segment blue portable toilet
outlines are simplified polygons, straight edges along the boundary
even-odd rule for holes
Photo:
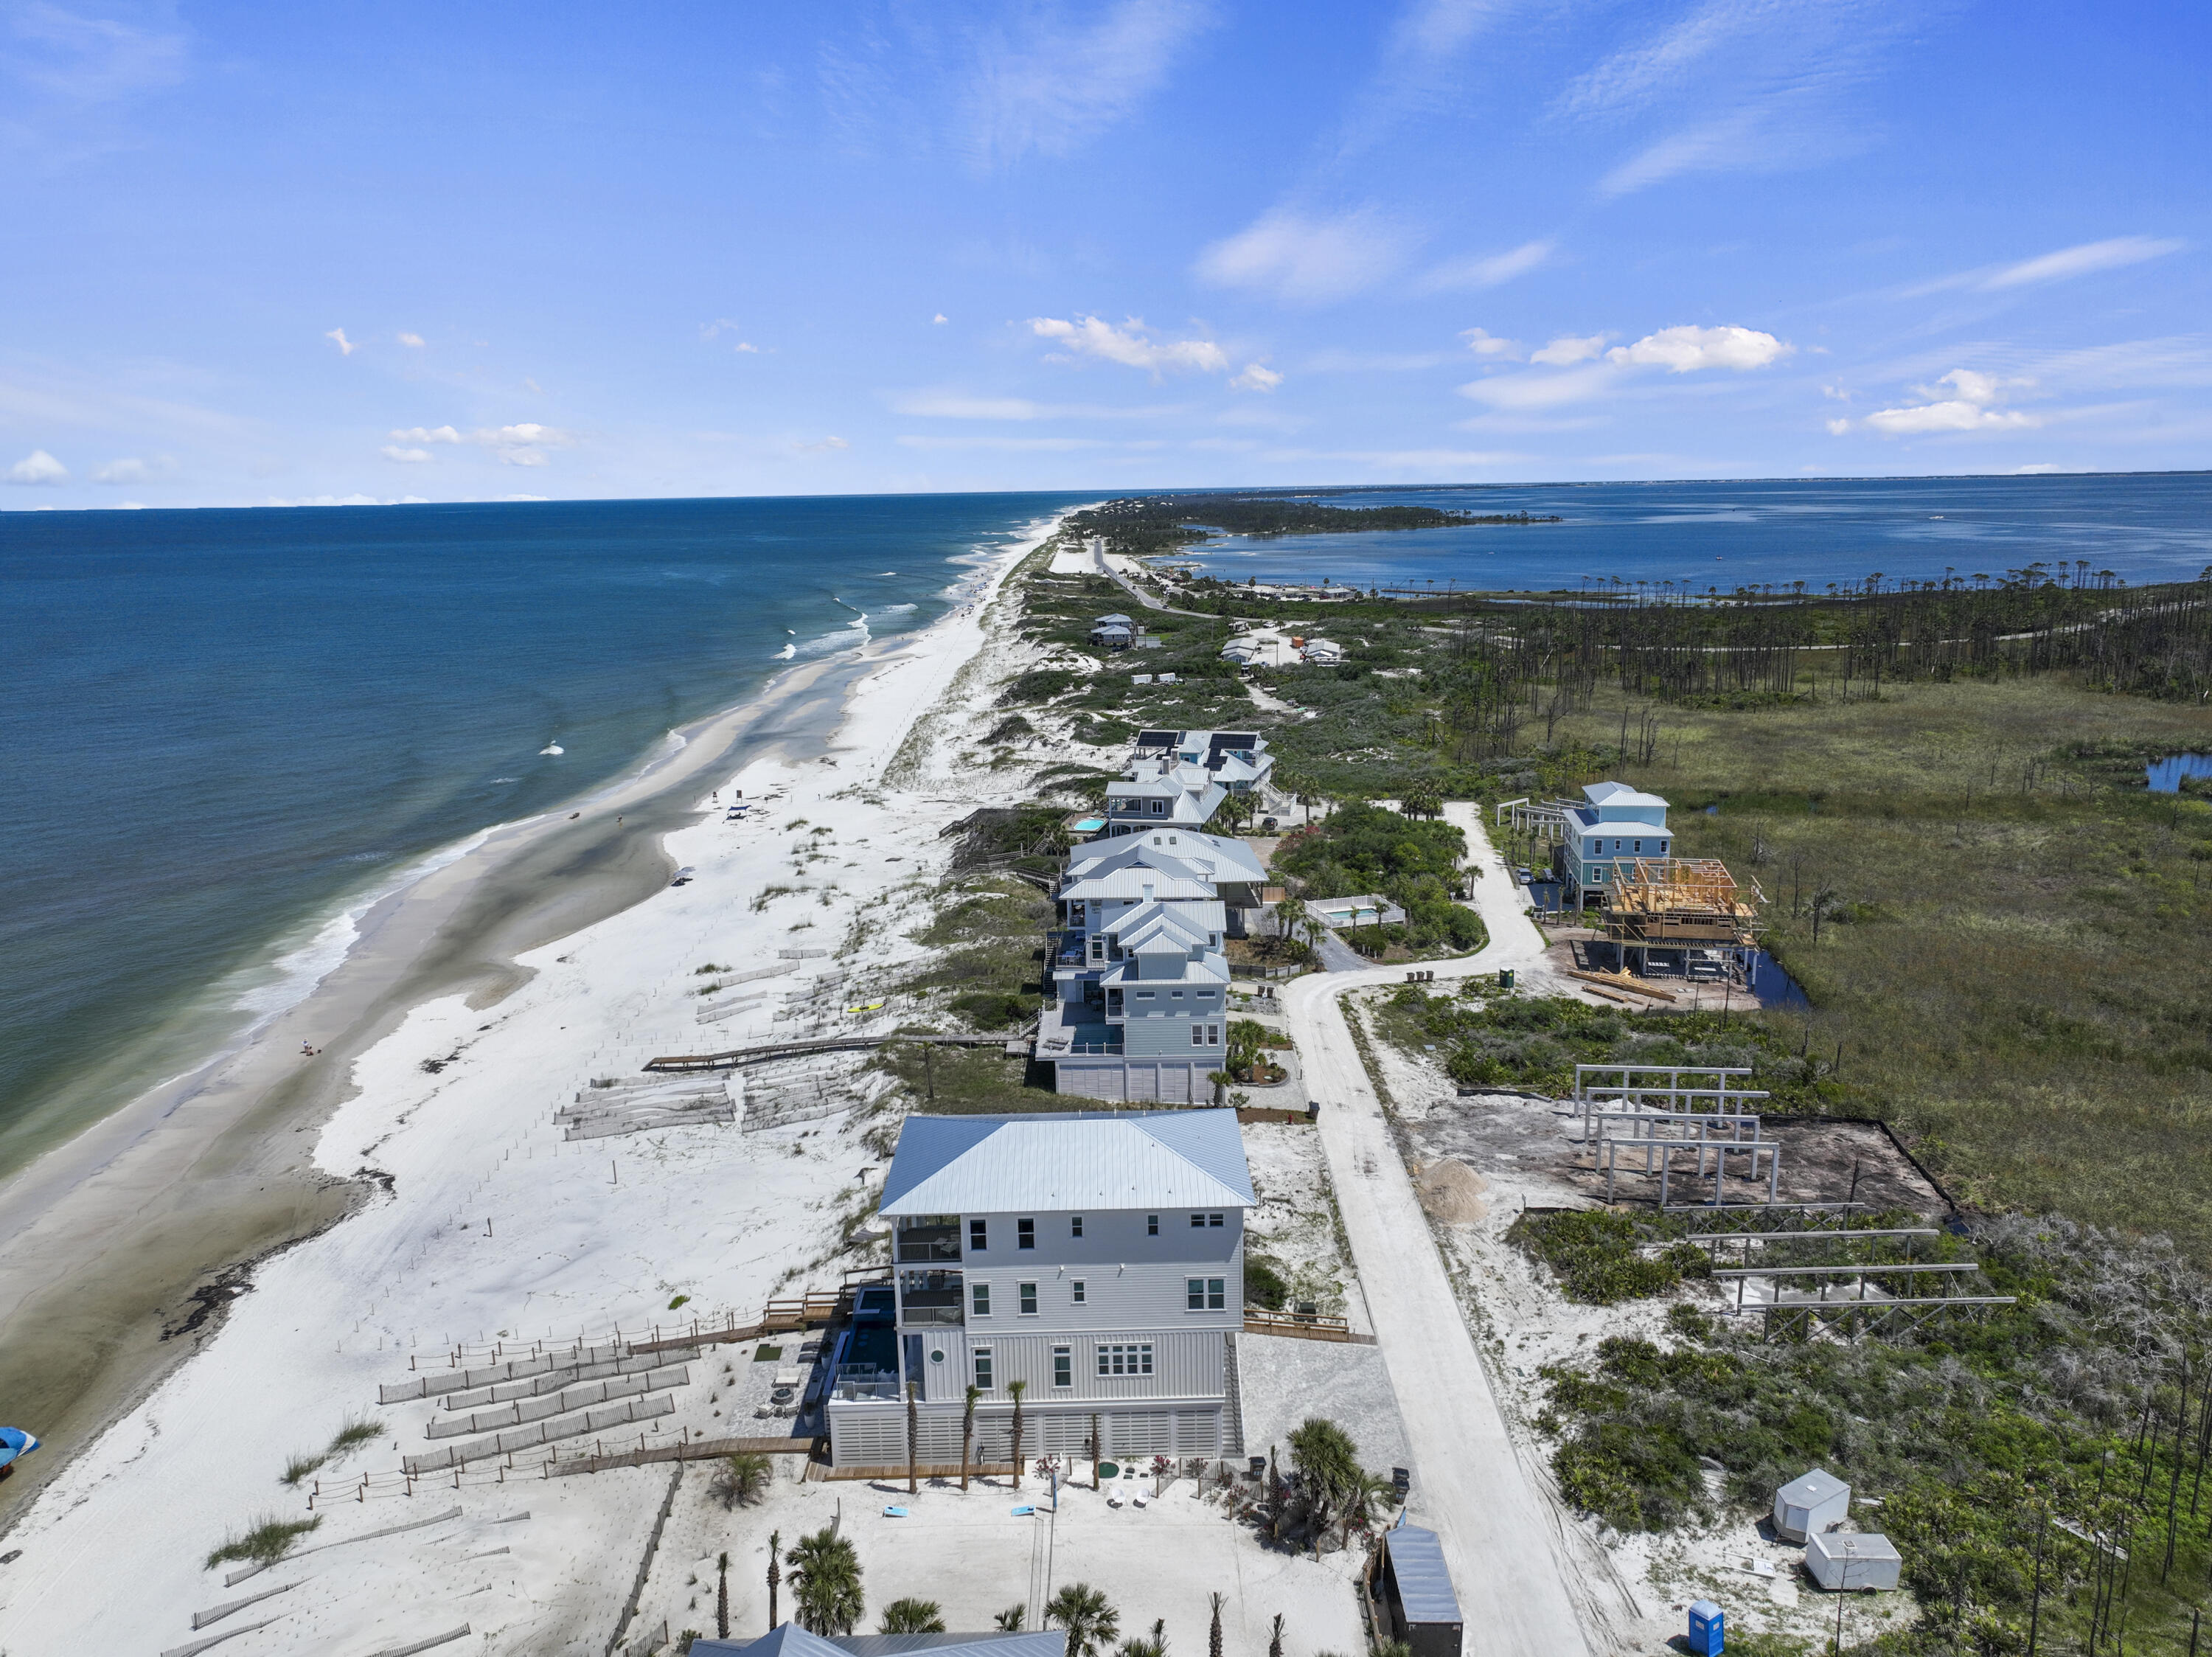
[[[1724,1645],[1724,1612],[1718,1605],[1710,1600],[1698,1599],[1688,1607],[1687,1644],[1692,1657],[1721,1657]]]

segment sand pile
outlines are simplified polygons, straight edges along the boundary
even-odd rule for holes
[[[1445,1159],[1430,1165],[1417,1177],[1416,1186],[1423,1208],[1433,1217],[1450,1224],[1476,1223],[1487,1217],[1488,1207],[1482,1196],[1487,1190],[1486,1181],[1477,1173],[1457,1159]]]

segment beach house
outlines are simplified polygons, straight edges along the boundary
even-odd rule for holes
[[[1606,781],[1584,786],[1583,804],[1565,806],[1559,814],[1564,831],[1554,856],[1565,886],[1566,905],[1577,909],[1586,902],[1601,899],[1607,887],[1618,879],[1621,863],[1632,864],[1638,858],[1669,856],[1672,837],[1667,823],[1668,801],[1618,782]]]
[[[865,1327],[857,1319],[836,1348],[825,1410],[834,1465],[896,1468],[908,1461],[908,1386],[914,1386],[917,1461],[943,1466],[958,1462],[969,1387],[976,1389],[971,1457],[1000,1464],[1011,1458],[1018,1382],[1024,1457],[1066,1457],[1105,1456],[1240,1454],[1230,1408],[1230,1335],[1242,1329],[1244,1221],[1255,1200],[1234,1112],[1203,1111],[907,1118],[877,1210],[892,1233],[894,1292]]]
[[[1137,628],[1130,616],[1116,612],[1097,618],[1089,635],[1090,643],[1110,649],[1129,649],[1136,640]]]
[[[1106,832],[1109,836],[1168,825],[1194,829],[1203,827],[1231,795],[1265,796],[1275,762],[1264,737],[1255,732],[1209,731],[1140,731],[1124,777],[1107,785]]]
[[[1225,1064],[1228,971],[1225,940],[1244,935],[1249,917],[1260,903],[1267,876],[1255,853],[1239,840],[1165,828],[1097,840],[1075,849],[1055,895],[1062,922],[1050,972],[1051,996],[1042,1009],[1033,1056],[1054,1067],[1055,1090],[1077,1096],[1121,1101],[1202,1102],[1212,1094],[1209,1076]]]

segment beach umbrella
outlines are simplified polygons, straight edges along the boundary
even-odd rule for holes
[[[27,1454],[40,1447],[40,1441],[34,1435],[21,1429],[0,1426],[0,1468],[7,1467],[21,1456]]]

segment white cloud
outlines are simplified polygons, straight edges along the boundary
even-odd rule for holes
[[[141,458],[125,457],[112,460],[98,467],[93,474],[94,480],[100,483],[117,485],[147,482],[153,477],[155,468]]]
[[[70,475],[67,468],[49,453],[41,448],[37,449],[9,468],[5,478],[9,484],[31,486],[58,485],[66,482]]]
[[[1999,407],[2014,387],[2032,384],[2025,381],[2006,381],[1963,368],[1943,375],[1933,385],[1911,388],[1929,402],[1875,411],[1864,417],[1863,426],[1889,436],[1951,432],[2026,429],[2039,426],[2043,421],[2033,414]],[[1849,421],[1830,421],[1827,429],[1837,436],[1850,429]]]
[[[1850,430],[1851,424],[1850,418],[1840,417],[1830,419],[1825,423],[1826,429],[1832,436],[1843,436]]]
[[[1179,412],[1175,405],[1117,406],[1077,404],[1048,404],[1018,398],[975,396],[952,392],[915,392],[891,396],[889,405],[898,413],[938,418],[1023,422],[1070,418],[1121,420],[1157,418]]]
[[[1200,277],[1216,285],[1271,292],[1279,301],[1293,305],[1320,305],[1343,299],[1374,285],[1402,265],[1410,244],[1407,235],[1372,210],[1364,209],[1328,218],[1312,217],[1276,208],[1244,229],[1206,248],[1195,267]]]
[[[1989,273],[1975,285],[1987,291],[2073,277],[2144,262],[2179,251],[2187,245],[2179,240],[2161,240],[2136,235],[2087,243],[2032,258]]]
[[[1585,337],[1563,336],[1555,338],[1546,346],[1531,353],[1530,360],[1535,362],[1562,367],[1594,359],[1601,354],[1607,335],[1599,333]]]
[[[349,341],[343,326],[326,332],[324,337],[335,342],[344,356],[349,356],[358,347],[357,343]]]
[[[1468,350],[1479,357],[1517,360],[1518,348],[1516,341],[1491,335],[1480,326],[1462,331],[1459,337],[1466,343]]]
[[[1793,353],[1795,348],[1770,334],[1735,326],[1708,328],[1684,325],[1659,331],[1626,347],[1619,347],[1607,353],[1607,360],[1620,363],[1663,367],[1677,374],[1708,368],[1724,368],[1740,371],[1765,367]]]
[[[933,325],[944,325],[949,323],[949,318],[944,314],[940,312],[933,315],[932,320]]]
[[[550,498],[538,494],[507,494],[503,498],[506,502],[515,503],[526,503],[543,502]]]
[[[400,332],[396,336],[398,342],[408,347],[420,349],[425,347],[427,343],[424,338],[419,334],[410,332]]]
[[[1712,368],[1743,371],[1765,367],[1789,355],[1794,348],[1767,333],[1735,326],[1706,328],[1686,326],[1661,330],[1628,344],[1601,352],[1604,334],[1560,337],[1531,356],[1531,362],[1560,370],[1495,375],[1462,385],[1461,394],[1502,411],[1523,411],[1550,408],[1602,395],[1625,383],[1639,369],[1659,368],[1680,375]]]
[[[1583,400],[1600,395],[1620,381],[1621,372],[1611,364],[1598,362],[1555,373],[1526,373],[1501,375],[1472,381],[1458,388],[1462,395],[1499,410],[1516,411],[1539,410]]]
[[[1864,149],[1881,136],[1876,123],[1852,107],[1852,94],[1879,74],[1885,54],[1927,30],[1929,8],[1887,5],[1881,0],[1701,0],[1666,17],[1646,39],[1607,57],[1566,88],[1551,107],[1558,119],[1616,126],[1657,121],[1663,130],[1644,138],[1600,181],[1600,194],[1617,197],[1691,171],[1773,171],[1817,164]]]
[[[393,429],[389,435],[393,442],[380,451],[387,459],[404,463],[419,463],[432,458],[421,446],[466,444],[493,449],[501,463],[520,466],[540,466],[547,464],[546,448],[574,448],[580,440],[571,432],[538,423],[522,423],[495,428],[478,428],[465,433],[448,423],[434,429],[422,426]]]
[[[846,440],[837,436],[827,436],[817,442],[799,443],[794,446],[799,453],[828,453],[849,449],[851,444]]]
[[[1507,252],[1440,265],[1425,274],[1418,285],[1424,291],[1438,291],[1460,289],[1487,289],[1540,267],[1551,259],[1557,245],[1551,240],[1531,241]]]
[[[2189,245],[2181,240],[2130,235],[2074,246],[2009,264],[1983,266],[1898,289],[1898,296],[1910,298],[1949,290],[1999,292],[2014,288],[2068,279],[2142,263],[2182,251]]]
[[[1228,381],[1231,389],[1261,392],[1273,392],[1283,381],[1284,375],[1268,369],[1261,362],[1255,362],[1247,364],[1243,372]]]
[[[733,346],[733,352],[739,354],[761,354],[761,349],[749,341],[741,340]]]
[[[1147,337],[1144,322],[1133,317],[1118,327],[1095,316],[1079,315],[1071,320],[1039,317],[1028,320],[1033,335],[1060,343],[1077,354],[1092,356],[1158,375],[1171,369],[1225,373],[1230,361],[1218,345],[1209,340],[1154,341]]]
[[[902,448],[927,450],[981,450],[1016,452],[1070,452],[1115,447],[1106,440],[1073,437],[1023,437],[900,436],[895,441]]]

